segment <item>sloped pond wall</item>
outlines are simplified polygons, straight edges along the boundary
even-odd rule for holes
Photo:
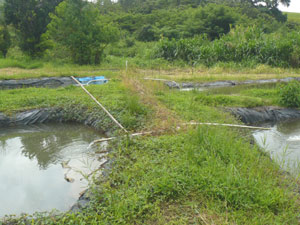
[[[28,125],[40,123],[57,122],[77,122],[89,126],[106,134],[109,135],[113,132],[118,129],[111,121],[106,115],[103,111],[99,110],[95,111],[89,111],[84,108],[71,106],[67,108],[50,108],[34,109],[9,115],[8,114],[0,113],[0,126]]]
[[[167,87],[174,89],[178,89],[197,88],[206,88],[223,87],[227,87],[239,85],[243,85],[260,84],[264,84],[282,82],[288,82],[293,80],[297,80],[300,81],[300,77],[287,77],[289,78],[275,79],[271,79],[255,80],[237,81],[231,80],[233,81],[227,80],[229,81],[223,81],[207,82],[203,83],[189,82],[184,82],[180,83],[173,81],[166,81],[164,82]]]
[[[287,120],[300,118],[300,110],[291,108],[268,107],[267,107],[260,107],[256,108],[228,108],[227,110],[242,121],[244,123],[250,125],[258,125],[262,123],[269,123],[274,124],[278,122]]]
[[[18,80],[0,80],[0,89],[11,89],[29,87],[47,87],[56,88],[58,87],[71,85],[76,83],[69,77],[49,77],[47,78],[37,78]]]

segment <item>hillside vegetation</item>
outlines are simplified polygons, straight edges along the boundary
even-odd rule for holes
[[[232,0],[214,1],[210,0],[188,1],[171,1],[157,0],[153,1],[123,0],[118,2],[104,1],[91,2],[79,0],[69,0],[43,1],[38,5],[38,1],[26,2],[19,0],[6,0],[0,10],[0,51],[4,57],[20,60],[38,59],[45,61],[58,61],[60,63],[93,64],[109,64],[115,67],[124,66],[125,60],[140,68],[148,67],[199,66],[212,66],[219,63],[231,63],[249,67],[261,64],[266,64],[276,67],[291,67],[298,68],[300,64],[299,47],[299,24],[294,20],[287,22],[287,16],[277,9],[279,1],[275,0],[270,1],[262,0],[258,1],[246,0],[236,1]],[[281,0],[283,4],[288,4],[290,0]]]
[[[293,22],[300,23],[300,13],[296,13],[289,12],[285,13],[287,14],[287,18],[289,22]]]

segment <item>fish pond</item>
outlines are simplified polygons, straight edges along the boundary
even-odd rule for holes
[[[300,169],[300,119],[290,120],[285,122],[281,122],[275,125],[269,130],[257,131],[253,133],[253,135],[257,144],[266,151],[270,153],[271,158],[278,163],[284,169],[292,173],[292,174],[299,175]]]
[[[102,163],[98,155],[95,154],[95,150],[88,147],[91,142],[96,139],[101,138],[101,134],[90,128],[79,124],[70,124],[55,124],[28,126],[1,128],[0,132],[0,217],[9,214],[19,215],[22,213],[29,213],[47,211],[54,209],[64,211],[69,210],[79,197],[81,192],[87,188],[88,182],[86,178],[92,171],[96,171]]]
[[[233,95],[238,94],[242,92],[246,92],[252,89],[263,89],[261,90],[268,89],[272,89],[277,87],[279,83],[262,83],[258,84],[246,84],[230,86],[217,86],[193,88],[181,88],[180,91],[197,91],[204,92],[210,94],[218,94]]]

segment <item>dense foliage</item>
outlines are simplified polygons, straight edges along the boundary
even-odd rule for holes
[[[279,101],[283,106],[292,107],[300,107],[300,82],[298,81],[292,81],[287,84],[281,85],[280,85],[278,90],[279,92]]]
[[[188,63],[193,64],[197,63],[201,64],[205,64],[209,66],[221,61],[224,62],[252,62],[274,66],[285,67],[292,66],[297,68],[300,64],[299,52],[300,40],[300,33],[295,31],[287,34],[264,34],[261,29],[254,26],[252,27],[237,27],[231,31],[228,35],[223,36],[219,39],[211,41],[205,36],[196,37],[191,39],[172,40],[162,39],[158,45],[156,56],[169,60],[182,60]]]
[[[0,26],[0,52],[1,52],[3,57],[5,58],[7,54],[9,48],[11,44],[11,39],[7,26],[3,25],[5,26]]]
[[[19,37],[19,44],[21,49],[26,53],[31,56],[35,56],[41,53],[45,50],[41,42],[41,35],[46,31],[46,27],[50,20],[49,13],[55,10],[55,7],[63,0],[44,0],[40,1],[36,0],[29,0],[25,1],[21,0],[5,0],[4,7],[5,16],[5,20],[7,24],[12,24],[16,30]]]
[[[42,1],[32,0],[24,2],[20,0],[5,0],[4,5],[4,19],[7,25],[12,25],[15,29],[8,28],[13,38],[12,47],[18,44],[21,50],[26,54],[32,56],[41,56],[44,50],[48,49],[45,57],[49,59],[57,58],[81,64],[98,64],[103,60],[105,55],[115,55],[119,57],[137,57],[138,48],[148,48],[140,51],[148,52],[142,56],[143,60],[151,60],[157,56],[171,61],[179,60],[189,64],[199,64],[212,65],[218,62],[227,62],[248,61],[276,66],[299,66],[299,43],[297,33],[300,27],[297,22],[285,22],[287,17],[278,10],[279,2],[289,6],[290,0],[224,0],[220,1],[206,0],[185,0],[181,1],[151,0],[121,0],[117,2],[109,0],[90,1],[80,0],[68,0]],[[139,44],[139,42],[157,42],[156,53],[153,46]],[[7,45],[1,45],[1,50],[9,47],[11,42],[7,41]],[[6,49],[3,53],[5,57]]]
[[[105,18],[101,16],[96,8],[86,2],[79,0],[66,0],[57,7],[55,14],[51,14],[52,21],[48,26],[48,30],[47,34],[55,41],[60,44],[67,47],[67,48],[71,53],[73,61],[79,64],[91,64],[89,63],[99,64],[104,50],[108,43],[115,42],[118,38],[118,30],[108,22]]]

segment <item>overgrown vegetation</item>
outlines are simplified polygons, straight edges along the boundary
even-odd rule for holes
[[[11,114],[17,111],[21,111],[38,108],[51,108],[66,109],[71,112],[73,117],[81,121],[82,115],[79,115],[87,110],[87,113],[95,113],[100,111],[96,104],[91,101],[88,96],[83,94],[80,88],[70,87],[56,89],[40,88],[14,89],[12,90],[2,90],[0,93],[0,107],[1,111],[7,114]],[[150,109],[140,103],[139,98],[131,93],[118,81],[110,81],[110,84],[106,85],[101,88],[94,86],[87,88],[99,99],[101,99],[101,101],[124,126],[129,130],[135,130],[145,124],[147,116],[151,116],[148,113]],[[111,126],[110,119],[105,117],[105,113],[101,113],[102,129],[107,129]]]
[[[157,56],[169,60],[182,60],[191,65],[199,64],[203,64],[210,66],[220,62],[243,62],[246,66],[250,63],[261,64],[267,64],[272,66],[287,67],[298,67],[300,62],[298,54],[300,43],[300,32],[290,32],[292,33],[277,35],[279,34],[265,34],[259,27],[254,26],[252,27],[237,27],[231,30],[229,34],[215,41],[211,41],[205,36],[190,39],[172,40],[162,40],[158,46]]]
[[[179,224],[204,223],[221,224],[298,224],[298,195],[294,191],[297,184],[294,178],[282,173],[280,167],[270,160],[268,155],[249,143],[245,132],[229,128],[197,127],[182,127],[178,119],[177,124],[171,123],[166,133],[155,136],[132,139],[125,138],[112,143],[110,156],[114,162],[108,177],[97,177],[91,187],[94,195],[91,207],[79,213],[54,215],[40,214],[23,218],[7,218],[7,222],[21,223],[29,217],[33,224],[130,224],[134,223]],[[227,94],[202,93],[197,91],[179,92],[150,81],[141,82],[133,76],[130,80],[128,75],[119,80],[111,80],[107,85],[87,87],[112,112],[115,117],[129,129],[141,129],[154,121],[147,111],[154,112],[154,105],[161,103],[164,108],[177,115],[182,121],[204,121],[225,123],[237,123],[236,119],[220,110],[220,106],[249,106],[250,98],[254,106],[258,105],[275,104],[279,97],[276,87],[264,88],[254,87],[233,91],[234,96]],[[77,107],[79,113],[83,107],[95,114],[98,110],[78,86],[57,89],[33,88],[1,91],[0,110],[9,113],[21,110],[39,107]],[[131,92],[127,88],[131,81],[138,88],[151,95],[152,103],[142,103],[143,92]],[[181,130],[174,131],[180,125]],[[155,129],[159,129],[159,123]]]
[[[268,154],[250,143],[248,132],[235,128],[191,127],[181,125],[193,121],[200,122],[241,123],[223,109],[227,107],[287,106],[299,107],[299,84],[294,82],[279,86],[273,85],[261,87],[251,86],[224,91],[218,90],[181,92],[169,89],[156,81],[143,80],[144,77],[160,78],[169,80],[202,82],[220,80],[240,80],[278,78],[299,76],[300,56],[300,23],[277,9],[279,2],[289,4],[290,0],[228,0],[216,1],[206,0],[160,1],[121,0],[117,2],[106,0],[93,2],[80,0],[50,1],[33,1],[6,0],[0,2],[0,50],[3,56],[0,60],[0,80],[58,76],[87,76],[104,75],[110,79],[108,84],[86,87],[130,132],[146,130],[154,131],[153,135],[134,139],[122,138],[110,144],[112,164],[111,172],[105,177],[96,177],[90,187],[94,194],[90,207],[79,213],[40,214],[6,218],[4,224],[22,224],[26,222],[36,224],[299,224],[299,206],[298,179],[282,172],[279,166],[269,158]],[[102,119],[102,129],[112,128],[111,122],[78,86],[54,89],[44,88],[24,88],[12,90],[0,90],[0,112],[8,114],[36,108],[58,108],[70,113],[69,118],[80,122],[85,115],[95,115]]]
[[[299,27],[295,21],[286,21],[286,15],[281,13],[277,8],[280,1],[288,6],[289,0],[256,1],[244,0],[240,2],[231,0],[216,1],[183,1],[179,2],[171,1],[121,1],[117,2],[105,1],[92,2],[80,0],[50,1],[44,0],[39,4],[36,0],[24,3],[16,0],[8,0],[3,3],[0,21],[3,27],[2,35],[6,45],[1,45],[1,34],[0,38],[0,49],[5,57],[9,46],[8,56],[14,55],[17,45],[25,55],[43,58],[43,60],[62,60],[68,63],[89,64],[96,64],[108,62],[112,64],[125,58],[130,59],[134,58],[134,65],[142,67],[150,61],[155,61],[155,67],[177,64],[177,66],[202,64],[209,66],[222,62],[239,62],[242,58],[242,63],[246,65],[261,64],[284,67],[291,66],[299,68]],[[171,64],[168,60],[172,60]]]
[[[96,8],[86,2],[79,0],[69,0],[61,3],[56,9],[55,14],[51,14],[51,22],[48,26],[48,30],[45,37],[49,36],[56,42],[58,46],[65,46],[67,50],[69,50],[72,58],[75,63],[82,64],[99,64],[101,60],[105,47],[109,44],[118,40],[118,29],[111,25],[104,17],[100,16]]]
[[[41,38],[42,34],[46,32],[46,25],[50,22],[50,18],[48,14],[54,10],[55,8],[62,0],[42,1],[36,1],[32,0],[28,1],[16,0],[5,0],[4,3],[5,22],[7,25],[11,25],[15,28],[19,38],[18,43],[21,49],[27,54],[31,56],[38,56],[45,50],[45,46],[43,46]]]
[[[292,81],[287,84],[284,84],[279,87],[279,94],[280,98],[279,102],[283,105],[289,107],[295,107],[295,108],[300,106],[300,85],[299,81]]]

